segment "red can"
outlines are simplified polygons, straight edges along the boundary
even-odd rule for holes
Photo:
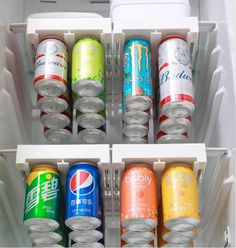
[[[157,197],[156,176],[154,172],[149,165],[141,164],[134,164],[126,167],[126,168],[122,176],[121,185],[121,221],[122,227],[126,228],[131,231],[149,231],[156,227],[157,223]]]

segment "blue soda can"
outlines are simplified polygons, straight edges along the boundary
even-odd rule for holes
[[[128,109],[137,110],[146,110],[150,108],[152,104],[152,99],[153,95],[152,90],[151,60],[150,46],[149,42],[141,38],[132,39],[125,43],[124,50],[123,76],[124,80],[123,85],[123,95],[124,101]]]
[[[75,230],[79,230],[84,231],[89,230],[93,230],[97,228],[101,225],[101,190],[100,183],[101,177],[98,169],[95,164],[85,163],[75,163],[70,169],[67,175],[66,182],[66,219],[65,223],[70,229]]]

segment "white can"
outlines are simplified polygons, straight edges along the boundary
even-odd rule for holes
[[[44,128],[44,135],[47,140],[51,143],[56,144],[60,144],[65,143],[71,139],[72,137],[72,128],[69,126],[67,126],[67,127],[59,129],[54,129]]]
[[[170,134],[182,133],[186,132],[190,129],[191,125],[191,116],[176,118],[169,118],[169,117],[165,115],[161,115],[159,118],[159,122],[160,130],[164,131],[165,133]]]
[[[38,94],[37,101],[38,106],[41,110],[42,112],[49,113],[60,113],[66,111],[67,107],[68,109],[69,98],[67,92],[61,96],[55,97],[42,96]]]
[[[183,133],[175,134],[168,134],[162,131],[158,131],[160,132],[157,132],[157,142],[162,144],[165,143],[186,143],[188,140],[188,136],[187,132]]]
[[[40,120],[43,125],[48,128],[53,129],[58,129],[63,128],[69,125],[71,120],[71,113],[67,111],[62,112],[64,113],[49,113],[41,112]]]
[[[123,128],[123,134],[128,137],[144,137],[148,135],[148,132],[149,130],[147,125],[127,125],[125,124]]]
[[[159,75],[160,97],[160,101],[162,112],[166,115],[170,117],[185,117],[193,114],[195,106],[194,103],[193,87],[192,82],[192,76],[191,59],[188,45],[182,37],[175,35],[165,38],[161,43],[158,50],[159,56],[158,60],[159,68]]]
[[[68,59],[67,48],[63,42],[55,38],[49,38],[44,40],[38,45],[36,53],[35,62],[34,86],[37,93],[43,96],[52,96],[56,97],[61,95],[66,92],[67,88],[67,79],[68,63]]]

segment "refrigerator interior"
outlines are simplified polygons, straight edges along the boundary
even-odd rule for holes
[[[189,143],[206,143],[207,163],[206,168],[202,168],[199,178],[200,207],[202,219],[197,239],[193,242],[195,246],[235,247],[235,190],[234,185],[235,169],[235,113],[236,108],[235,99],[236,93],[235,84],[236,80],[235,73],[235,45],[232,33],[234,20],[232,16],[233,4],[226,1],[200,0],[191,0],[192,16],[198,16],[199,25],[198,42],[192,47],[193,55],[193,80],[196,102],[196,109],[194,114]],[[16,149],[19,144],[25,144],[48,145],[47,141],[43,136],[43,129],[39,119],[39,110],[36,104],[36,95],[33,88],[33,65],[28,40],[26,36],[26,19],[31,13],[66,11],[94,12],[100,14],[104,17],[109,17],[110,3],[97,3],[93,1],[60,0],[54,1],[24,0],[0,0],[0,131],[0,246],[31,246],[24,228],[22,220],[24,200],[24,181],[29,167],[18,170],[20,162],[27,164],[27,158],[23,151],[16,156]],[[106,48],[107,78],[106,82],[107,102],[107,134],[103,142],[104,146],[97,146],[97,152],[93,153],[89,147],[81,146],[81,151],[73,151],[70,163],[76,160],[74,153],[77,152],[79,161],[83,159],[100,163],[99,168],[103,177],[103,196],[106,207],[105,211],[106,247],[112,247],[119,246],[120,239],[119,206],[120,199],[119,188],[119,182],[124,163],[135,162],[135,153],[131,150],[136,146],[114,145],[122,143],[121,85],[122,81],[122,47],[124,40],[133,35],[143,35],[142,30],[124,31],[125,37],[115,33],[116,25],[114,24],[110,35],[105,36]],[[140,146],[139,160],[148,160],[147,156],[148,152],[159,148],[154,146],[154,117],[150,122],[149,145]],[[58,161],[60,156],[41,147],[42,154]],[[189,151],[194,151],[195,147],[190,145],[179,145],[180,154]],[[25,147],[35,163],[34,154],[37,158],[37,147]],[[68,144],[80,144],[76,134],[76,124],[73,128],[73,140]],[[130,157],[122,157],[122,151],[129,148]],[[163,148],[173,151],[176,147],[171,148],[161,145],[160,152]],[[68,146],[63,157],[69,150],[74,148]],[[152,59],[155,64],[155,53],[152,53]],[[155,160],[150,159],[149,163],[154,164]]]

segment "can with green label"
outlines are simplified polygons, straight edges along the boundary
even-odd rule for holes
[[[59,227],[59,210],[61,198],[61,184],[59,172],[56,169],[56,168],[50,165],[36,165],[31,171],[27,179],[26,184],[25,204],[24,217],[24,223],[28,230],[32,232],[51,232],[55,230]]]
[[[81,96],[85,96],[90,97],[98,96],[100,93],[104,91],[105,73],[105,61],[104,48],[102,44],[97,40],[89,37],[86,37],[81,39],[74,45],[72,53],[72,91]]]

